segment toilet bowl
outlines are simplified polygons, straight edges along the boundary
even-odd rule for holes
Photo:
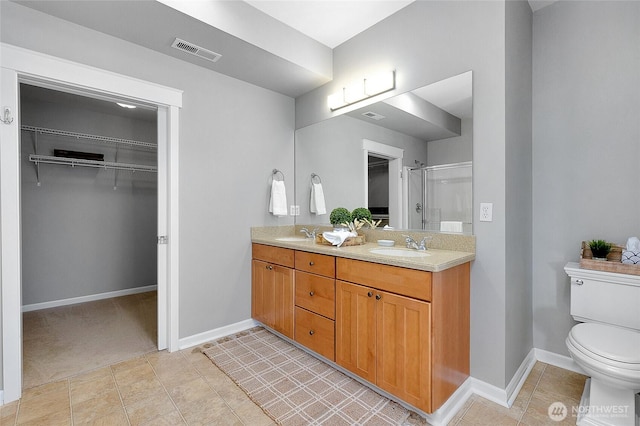
[[[631,276],[624,274],[585,270],[571,263],[564,267],[572,282],[571,291],[571,315],[580,323],[572,327],[566,339],[567,348],[572,359],[590,378],[587,382],[577,412],[577,424],[581,426],[640,426],[639,414],[640,408],[636,402],[640,397],[636,395],[640,392],[640,276]]]

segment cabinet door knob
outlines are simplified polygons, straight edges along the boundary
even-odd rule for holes
[[[310,330],[309,333],[311,336],[315,334],[315,331],[314,330]]]
[[[313,260],[312,262],[311,260],[309,263],[310,266],[313,266],[314,264]]]
[[[585,282],[581,279],[576,279],[575,282],[577,285],[583,285],[584,283]]]
[[[381,295],[379,294],[378,294],[375,296],[376,300],[380,300],[381,299]]]
[[[372,297],[373,295],[373,294],[370,290],[367,294],[368,297]]]
[[[310,291],[309,294],[310,296],[314,296],[314,291]]]
[[[271,265],[267,265],[266,268],[268,270],[273,270],[273,266]]]

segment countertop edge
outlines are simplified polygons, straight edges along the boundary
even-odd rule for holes
[[[429,262],[429,257],[423,258],[409,258],[385,256],[368,253],[362,251],[380,247],[374,243],[369,243],[359,246],[339,247],[317,244],[312,241],[279,241],[274,238],[252,238],[251,242],[259,244],[333,256],[387,265],[432,272],[440,272],[465,263],[475,260],[475,253],[448,250],[430,249],[427,251],[437,257],[444,257],[444,261],[434,262]]]

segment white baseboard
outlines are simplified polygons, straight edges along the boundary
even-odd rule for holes
[[[192,347],[240,332],[254,327],[261,324],[252,319],[248,319],[243,321],[194,335],[185,338],[179,339],[179,343],[178,345],[180,350]]]
[[[548,364],[584,375],[588,375],[575,363],[571,357],[566,356],[540,349],[534,349],[535,353],[535,358],[539,361]]]
[[[77,297],[33,304],[22,306],[22,312],[27,312],[44,309],[75,304],[88,302],[117,297],[152,291],[157,290],[157,285],[148,285],[150,286],[138,287],[91,295]]]

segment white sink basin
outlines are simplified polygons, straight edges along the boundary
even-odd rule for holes
[[[308,241],[312,241],[314,240],[309,238],[303,237],[298,237],[295,236],[291,237],[282,237],[276,238],[277,241],[290,242],[297,242]]]
[[[397,257],[414,257],[412,258],[427,257],[431,255],[428,252],[409,249],[393,248],[375,248],[368,251],[373,254]]]

